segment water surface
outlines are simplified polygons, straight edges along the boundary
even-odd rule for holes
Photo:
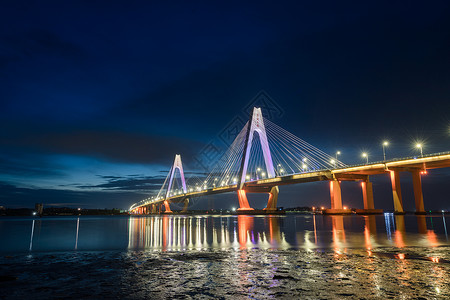
[[[386,214],[378,216],[333,216],[311,215],[261,216],[152,216],[9,218],[0,218],[0,276],[8,276],[15,280],[0,282],[0,298],[20,299],[32,294],[34,298],[69,297],[102,298],[111,296],[130,299],[145,298],[251,298],[260,299],[293,297],[298,298],[378,298],[403,297],[450,298],[450,244],[447,231],[448,218],[442,215],[430,216],[397,216]]]

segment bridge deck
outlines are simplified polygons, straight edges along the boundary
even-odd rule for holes
[[[335,178],[339,180],[359,180],[364,179],[364,176],[380,174],[395,170],[400,171],[423,170],[450,167],[450,152],[429,155],[428,156],[394,160],[383,162],[378,162],[365,165],[358,165],[340,169],[316,171],[292,175],[280,176],[273,178],[252,181],[244,183],[244,189],[249,192],[269,192],[271,187],[275,186],[328,180],[332,180]],[[219,187],[183,194],[176,195],[165,199],[156,200],[145,202],[135,206],[134,208],[145,206],[152,204],[160,204],[166,200],[170,202],[181,202],[188,198],[224,193],[237,191],[237,184]]]

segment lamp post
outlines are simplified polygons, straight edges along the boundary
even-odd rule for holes
[[[342,153],[339,151],[337,151],[336,154],[335,164],[335,168],[337,168],[338,156],[339,155]]]
[[[416,145],[417,146],[415,147],[420,149],[421,157],[423,157],[423,145],[421,143],[417,143]]]
[[[362,152],[362,157],[366,158],[366,164],[368,164],[368,154],[364,152],[363,154]]]
[[[386,161],[386,153],[385,149],[389,144],[389,142],[388,141],[384,141],[382,145],[383,149],[383,157],[384,159],[382,160]]]

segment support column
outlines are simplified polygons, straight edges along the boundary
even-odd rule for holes
[[[278,186],[273,186],[269,194],[269,199],[267,205],[267,207],[263,209],[265,210],[273,211],[277,210],[277,202],[279,191],[279,190]]]
[[[365,215],[374,214],[382,214],[384,210],[380,209],[375,209],[374,207],[373,190],[372,182],[369,181],[369,177],[367,175],[367,178],[361,182],[361,186],[362,190],[363,198],[364,209],[356,209],[356,213],[359,214]]]
[[[399,213],[404,213],[401,190],[400,181],[399,171],[393,170],[395,171],[390,171],[390,175],[392,187],[393,196],[394,208],[394,212]]]
[[[245,190],[239,190],[237,191],[238,195],[240,209],[239,207],[238,210],[255,210],[249,206],[248,199],[247,199]]]
[[[165,213],[172,213],[171,208],[170,210],[170,206],[168,200],[166,200],[164,201]]]
[[[343,209],[341,195],[341,185],[340,187],[341,182],[337,180],[331,180],[329,184],[330,186],[331,209],[327,209],[323,212],[326,214],[347,214],[351,213],[351,209]]]
[[[421,178],[420,170],[415,170],[410,173],[412,173],[413,183],[414,194],[415,200],[416,214],[425,214],[424,206],[422,189]]]
[[[373,210],[374,208],[373,191],[372,182],[371,182],[368,180],[366,181],[361,182],[361,184],[363,196],[364,209],[367,210]]]
[[[187,197],[184,201],[184,205],[182,211],[183,213],[187,211],[188,206],[189,202],[189,200]]]
[[[331,205],[331,209],[342,209],[341,189],[340,182],[337,180],[333,180],[331,181],[330,182],[330,189]]]

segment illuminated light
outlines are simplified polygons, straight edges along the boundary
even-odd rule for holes
[[[236,209],[235,207],[232,207],[232,210],[233,212],[237,210]]]
[[[322,206],[321,209],[322,210],[326,209]]]
[[[343,207],[345,211],[346,210],[349,209],[345,206]]]
[[[261,171],[261,169],[259,168],[257,168],[257,171]]]
[[[363,152],[362,155],[362,157],[366,158],[366,164],[368,164],[368,154],[365,152]]]
[[[339,155],[342,153],[339,151],[338,150],[336,154]]]
[[[82,208],[78,208],[78,211],[82,210],[80,209]]]
[[[389,144],[389,142],[388,141],[384,141],[383,144],[383,146],[388,146]]]
[[[437,257],[432,257],[430,258],[432,262],[439,263],[440,259]]]
[[[401,253],[400,252],[397,256],[399,259],[404,260],[405,258],[405,254]]]
[[[33,212],[32,215],[35,216],[36,214],[36,212]]]
[[[307,160],[307,158],[303,158],[303,162],[306,162]]]
[[[267,174],[264,172],[262,172],[261,175],[264,176]]]
[[[314,207],[312,207],[313,212],[316,208]]]
[[[330,162],[332,164],[334,164],[336,162],[333,158]]]
[[[307,167],[306,163],[305,165],[304,163],[302,166],[303,169],[306,169]]]
[[[416,145],[417,148],[421,148],[422,146],[422,144],[418,143]]]
[[[249,180],[250,178],[249,174],[248,176],[247,174],[246,179]]]
[[[238,180],[236,178],[232,178],[234,179],[232,180],[236,182]]]

